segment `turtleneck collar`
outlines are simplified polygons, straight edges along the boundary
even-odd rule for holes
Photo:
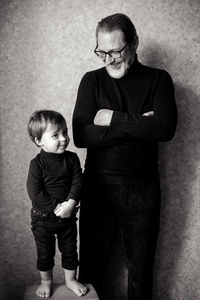
[[[42,156],[48,159],[58,159],[63,157],[64,155],[65,157],[66,151],[63,151],[65,152],[59,154],[55,153],[47,152],[42,149],[41,150],[40,152]]]

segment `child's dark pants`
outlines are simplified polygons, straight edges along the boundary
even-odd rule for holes
[[[77,245],[77,236],[76,215],[69,218],[64,218],[56,217],[54,213],[44,213],[32,207],[31,214],[32,221],[31,223],[32,227],[32,231],[35,239],[37,250],[37,268],[41,271],[47,271],[53,268],[54,264],[55,248],[55,235],[57,235],[58,247],[62,255],[62,267],[66,269],[72,270],[76,269],[78,264]]]

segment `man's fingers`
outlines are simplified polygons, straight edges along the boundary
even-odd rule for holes
[[[54,210],[54,213],[57,211],[60,206],[60,204],[58,204]]]
[[[60,211],[61,213],[61,209],[62,210],[60,206],[58,207],[54,210],[54,213],[57,215]]]
[[[144,113],[143,116],[153,116],[154,115],[154,111],[151,111]]]

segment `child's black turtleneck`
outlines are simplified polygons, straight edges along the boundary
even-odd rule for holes
[[[78,202],[79,200],[82,181],[82,172],[79,159],[75,152],[66,151],[61,154],[49,153],[42,150],[32,161],[31,159],[29,170],[27,182],[27,188],[29,196],[32,201],[33,207],[37,208],[42,211],[48,212],[52,212],[55,208],[57,204],[65,201],[69,199],[73,199]]]

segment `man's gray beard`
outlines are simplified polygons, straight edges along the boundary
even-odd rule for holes
[[[113,70],[112,65],[110,65],[106,66],[106,69],[109,75],[113,78],[118,79],[122,78],[125,74],[127,74],[128,71],[133,62],[134,59],[128,63],[122,62],[122,64],[120,68],[118,69],[114,69]]]

